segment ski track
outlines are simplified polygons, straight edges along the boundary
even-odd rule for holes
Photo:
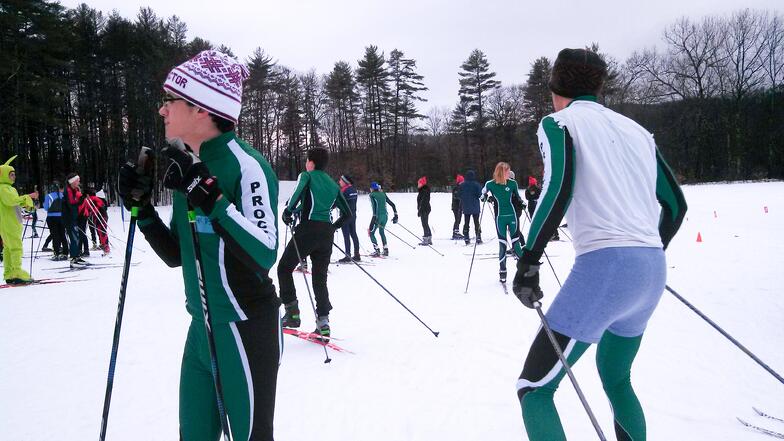
[[[356,267],[333,267],[329,277],[332,333],[355,355],[330,352],[332,363],[324,365],[324,351],[316,345],[287,335],[278,383],[276,417],[276,440],[525,440],[514,384],[539,323],[535,312],[525,309],[510,292],[515,260],[509,258],[509,296],[498,286],[498,262],[476,258],[468,294],[464,294],[471,248],[439,239],[432,245],[447,256],[442,257],[422,246],[412,250],[387,234],[392,260],[377,260],[365,268],[441,336],[435,337]],[[24,441],[93,439],[98,434],[122,267],[92,270],[89,281],[2,290],[0,303],[0,440]],[[688,216],[668,251],[668,283],[779,373],[784,374],[784,271],[784,182],[685,186]],[[735,421],[736,415],[758,425],[772,425],[750,411],[753,405],[774,415],[784,415],[784,386],[666,292],[647,330],[631,379],[646,411],[649,440],[764,440]],[[177,440],[178,384],[181,354],[190,318],[185,311],[181,271],[164,266],[139,232],[132,261],[141,263],[131,268],[107,434],[109,440]],[[595,348],[591,348],[573,369],[605,433],[613,440],[611,415],[594,367]],[[597,437],[568,380],[564,380],[555,399],[569,440],[591,440]],[[435,239],[450,238],[453,218],[448,193],[433,193],[430,222]],[[575,256],[570,241],[551,242],[547,249],[560,280],[564,282]],[[414,193],[392,195],[403,225],[415,233],[421,232]],[[372,250],[366,231],[371,215],[367,195],[359,196],[357,227],[363,249]],[[294,275],[302,310],[302,330],[310,331],[315,323],[301,276]],[[547,262],[541,268],[545,308],[551,303],[558,287]],[[91,257],[90,262],[122,263],[124,246],[113,237],[112,258]],[[126,238],[117,207],[111,207],[110,224],[114,236]],[[47,277],[43,268],[64,265],[41,258],[34,261],[33,277]],[[483,240],[493,238],[492,215],[483,218]],[[293,191],[293,182],[281,183],[280,202]],[[386,227],[407,240],[415,238],[390,222]],[[482,253],[496,251],[496,241],[480,246]],[[335,242],[343,248],[342,234],[336,233]],[[169,208],[158,209],[167,220]],[[335,248],[332,260],[343,257]],[[704,242],[695,243],[698,231]],[[269,273],[276,280],[276,266]]]

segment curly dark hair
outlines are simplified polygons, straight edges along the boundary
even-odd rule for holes
[[[584,49],[567,49],[560,50],[552,69],[550,80],[548,86],[552,92],[563,97],[572,98],[584,95],[598,95],[601,91],[607,76],[607,65],[596,52]]]

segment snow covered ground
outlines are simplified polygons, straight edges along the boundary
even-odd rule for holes
[[[451,240],[450,194],[433,194],[431,219],[436,247],[445,257],[426,247],[409,248],[389,233],[391,258],[365,267],[434,330],[441,331],[437,339],[354,266],[331,266],[329,284],[334,309],[331,315],[333,336],[345,339],[337,342],[356,354],[331,353],[332,364],[323,364],[324,352],[319,346],[287,336],[277,392],[276,440],[391,440],[525,440],[525,436],[514,386],[538,322],[535,312],[525,309],[511,294],[505,295],[497,279],[497,263],[486,254],[498,251],[495,239],[479,247],[468,294],[464,293],[472,248]],[[82,282],[0,289],[0,441],[95,440],[98,433],[122,268],[106,268],[76,273]],[[685,186],[689,209],[685,223],[668,251],[669,284],[776,370],[784,372],[784,182]],[[633,373],[633,382],[646,410],[650,440],[762,440],[771,438],[748,431],[735,420],[736,415],[784,433],[784,424],[763,420],[753,415],[751,405],[784,417],[784,386],[667,292],[648,327]],[[189,319],[185,311],[181,271],[167,268],[138,234],[131,271],[108,430],[108,440],[174,440],[178,438],[177,400],[180,359]],[[599,383],[591,348],[575,367],[576,375],[606,434],[613,440],[610,410]],[[570,440],[597,439],[570,383],[565,379],[555,399]],[[569,241],[553,242],[546,248],[560,280],[567,276],[574,257]],[[414,194],[392,194],[403,226],[420,233]],[[114,247],[111,258],[92,257],[89,261],[121,263],[125,235],[118,210],[110,212]],[[360,196],[358,222],[363,249],[372,249],[365,232],[371,214],[367,197]],[[33,277],[65,276],[52,268],[68,266],[42,257],[34,262]],[[557,292],[557,281],[548,267],[541,269],[546,307]],[[414,244],[417,240],[399,226],[390,225],[389,231]],[[295,275],[301,304],[309,305],[302,277]],[[304,330],[310,330],[314,319],[307,306],[302,310]],[[493,237],[492,217],[484,216],[484,239]]]

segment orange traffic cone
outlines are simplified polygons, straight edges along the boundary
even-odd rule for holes
[[[701,235],[699,231],[697,237],[696,242],[701,243],[703,241]]]

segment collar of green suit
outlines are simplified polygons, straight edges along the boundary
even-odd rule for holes
[[[576,97],[566,106],[568,107],[573,103],[576,101],[586,101],[597,102],[597,97],[593,95],[583,95]]]
[[[234,131],[229,131],[202,143],[199,152],[199,158],[203,161],[208,161],[219,158],[225,154],[228,143],[237,136]]]

